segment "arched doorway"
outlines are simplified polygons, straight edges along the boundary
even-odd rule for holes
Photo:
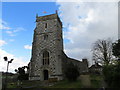
[[[44,80],[48,80],[48,70],[44,70],[43,72],[44,76]]]

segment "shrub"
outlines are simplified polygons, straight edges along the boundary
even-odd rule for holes
[[[73,63],[69,63],[67,66],[65,73],[66,78],[70,81],[76,81],[79,75],[80,75],[78,69],[78,67],[76,65],[75,67]]]
[[[108,85],[108,86],[115,87],[119,87],[120,83],[120,62],[119,62],[115,65],[107,65],[103,67],[103,72],[104,78],[106,82]]]

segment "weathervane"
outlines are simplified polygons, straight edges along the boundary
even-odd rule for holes
[[[38,16],[38,12],[36,15],[36,19]]]
[[[58,14],[58,10],[56,10],[56,14]]]

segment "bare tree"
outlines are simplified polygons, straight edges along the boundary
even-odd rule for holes
[[[92,49],[93,55],[93,60],[96,62],[100,62],[100,63],[108,65],[110,62],[112,58],[112,41],[110,38],[106,40],[100,40],[100,39],[95,42]]]

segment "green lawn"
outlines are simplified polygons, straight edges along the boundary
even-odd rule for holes
[[[99,75],[90,75],[91,85],[92,88],[100,88],[102,84],[103,77]]]
[[[23,82],[18,85],[18,82],[16,82],[8,83],[7,86],[9,88],[14,88],[27,87],[41,87],[40,84],[41,86],[41,81],[21,81]]]
[[[72,82],[67,81],[69,80],[64,80],[62,81],[61,81],[52,86],[48,87],[51,88],[81,88],[81,81],[79,80]]]
[[[90,82],[89,86],[90,85],[89,87],[87,86],[86,82],[82,82],[86,80],[85,79],[81,80],[76,80],[78,81],[71,82],[67,80],[64,80],[57,82],[50,84],[52,83],[47,83],[39,81],[23,81],[21,85],[19,86],[17,86],[17,82],[13,82],[8,84],[8,88],[19,88],[20,86],[25,87],[38,88],[100,88],[102,84],[101,85],[102,81],[102,76],[95,75],[87,75],[87,78],[89,76],[89,79],[86,79],[90,81],[89,84]]]

